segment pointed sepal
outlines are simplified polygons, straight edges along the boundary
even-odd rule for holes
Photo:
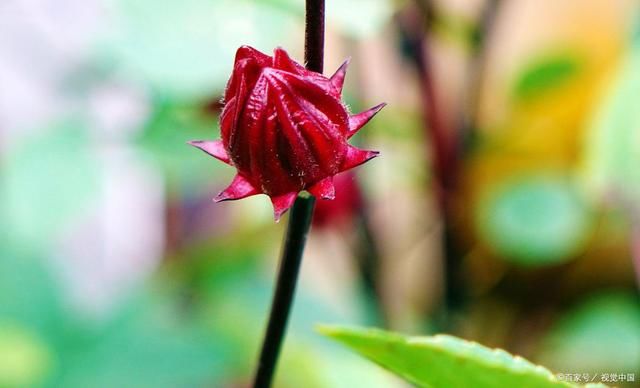
[[[277,69],[288,71],[300,75],[305,74],[306,70],[305,68],[293,60],[285,50],[278,46],[274,51],[273,62],[273,66]]]
[[[352,137],[360,129],[377,114],[380,110],[386,106],[386,103],[381,103],[363,112],[353,115],[349,117],[349,127],[348,138]]]
[[[311,194],[325,200],[333,200],[335,197],[335,189],[332,176],[327,178],[323,179],[311,186],[308,190]]]
[[[214,198],[214,202],[219,202],[223,201],[240,199],[260,193],[248,180],[241,175],[236,175],[231,184]]]
[[[343,63],[329,79],[331,83],[338,92],[341,93],[343,88],[345,78],[347,69],[351,58],[347,58]]]
[[[297,192],[292,192],[270,198],[272,202],[274,210],[274,218],[277,223],[283,214],[292,207],[295,201],[297,196]]]
[[[220,160],[225,163],[231,165],[230,159],[225,149],[221,140],[211,141],[204,141],[196,140],[194,141],[190,141],[187,143]]]
[[[371,159],[379,155],[379,151],[363,150],[352,146],[348,146],[346,155],[344,163],[342,167],[342,171],[348,170],[366,162]]]
[[[273,203],[273,217],[276,222],[280,221],[280,217],[288,210],[293,206],[293,204],[296,200],[298,193],[294,192],[283,194],[275,197],[271,197],[271,203]]]

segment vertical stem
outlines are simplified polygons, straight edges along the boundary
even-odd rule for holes
[[[432,66],[431,51],[429,45],[429,30],[434,17],[434,11],[432,1],[416,1],[417,12],[411,7],[400,21],[399,26],[404,36],[406,47],[417,71],[420,82],[421,90],[424,125],[428,151],[431,156],[430,166],[433,174],[432,187],[435,192],[436,202],[443,226],[442,237],[442,246],[444,266],[444,301],[439,313],[440,326],[442,330],[447,330],[450,325],[447,313],[458,305],[461,299],[462,289],[458,277],[460,262],[460,253],[454,237],[451,202],[455,189],[459,159],[456,134],[448,125],[443,114],[441,102],[437,97],[435,81]]]
[[[253,388],[269,388],[271,384],[280,350],[285,334],[296,287],[299,270],[306,241],[311,223],[315,201],[315,197],[308,195],[300,195],[295,202],[290,215],[275,291],[273,298],[269,320],[261,352],[257,371],[254,382]]]
[[[324,64],[324,46],[325,12],[325,0],[306,0],[305,25],[305,61],[307,69],[315,72],[322,73]]]
[[[640,292],[640,222],[636,221],[632,226],[631,241],[631,250],[633,265],[636,275],[637,286]]]
[[[291,211],[285,239],[277,281],[267,328],[253,385],[254,388],[269,388],[272,383],[281,346],[285,335],[289,315],[295,292],[299,270],[306,241],[309,232],[315,204],[315,198],[308,194],[300,194],[296,200]],[[324,47],[324,13],[325,7],[324,0],[306,0],[305,25],[305,60],[307,69],[321,73],[323,69]]]
[[[452,325],[451,312],[459,309],[464,302],[466,294],[465,285],[460,276],[463,254],[456,233],[452,202],[456,191],[463,154],[475,129],[479,98],[486,57],[486,42],[493,26],[502,0],[487,0],[474,37],[464,104],[461,114],[461,118],[453,130],[449,128],[443,116],[442,107],[437,97],[434,78],[431,66],[431,55],[428,38],[433,20],[436,18],[433,0],[416,0],[415,4],[422,14],[422,24],[411,18],[400,25],[421,81],[425,119],[434,175],[436,197],[443,222],[442,242],[443,246],[445,279],[444,302],[440,317],[443,328],[450,329]]]

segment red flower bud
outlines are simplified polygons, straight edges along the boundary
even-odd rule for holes
[[[276,47],[273,58],[248,46],[242,46],[237,50],[233,72],[224,95],[224,106],[220,119],[221,141],[191,141],[192,145],[237,169],[237,174],[232,183],[213,200],[217,201],[240,199],[263,192],[272,199],[276,221],[291,207],[298,193],[304,189],[323,199],[333,199],[335,195],[332,179],[337,174],[361,164],[378,155],[376,151],[361,150],[350,145],[346,142],[383,107],[384,103],[356,115],[350,115],[340,97],[348,60],[329,78],[305,68],[291,59],[283,49]]]
[[[332,201],[322,201],[317,204],[313,218],[313,225],[316,227],[329,227],[342,222],[349,221],[362,205],[362,195],[354,172],[346,172],[335,177],[334,183],[335,185],[336,198]]]

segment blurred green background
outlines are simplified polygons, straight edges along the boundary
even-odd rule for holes
[[[343,98],[354,113],[384,100],[389,104],[353,141],[381,151],[382,156],[339,179],[336,202],[320,204],[305,256],[299,288],[277,378],[277,387],[404,387],[401,381],[316,334],[315,323],[371,324],[412,334],[446,332],[518,353],[559,373],[632,373],[640,383],[640,70],[640,3],[634,0],[563,0],[455,1],[327,0],[326,74],[352,57]],[[234,170],[185,145],[187,140],[219,138],[220,102],[237,47],[245,43],[267,53],[280,45],[302,62],[304,2],[297,0],[11,0],[0,3],[0,387],[243,387],[250,381],[268,310],[285,221],[274,224],[270,202],[263,195],[215,205],[210,199],[230,182]],[[431,140],[435,129],[461,145],[444,174],[456,183],[445,187],[445,202],[438,201],[442,180],[433,161],[442,150]],[[437,101],[437,111],[428,108],[427,96]]]

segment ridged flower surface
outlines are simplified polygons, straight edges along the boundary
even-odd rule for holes
[[[333,176],[359,165],[377,156],[379,152],[359,149],[349,144],[348,140],[386,104],[381,104],[359,114],[351,115],[340,97],[348,60],[329,78],[305,68],[290,58],[284,49],[276,48],[272,57],[248,46],[242,46],[237,51],[233,71],[224,95],[224,107],[220,116],[221,140],[213,141],[191,141],[192,145],[237,169],[237,173],[231,184],[213,200],[217,201],[234,200],[262,193],[268,195],[273,203],[276,220],[291,207],[298,193],[305,190],[323,199],[334,199]]]

